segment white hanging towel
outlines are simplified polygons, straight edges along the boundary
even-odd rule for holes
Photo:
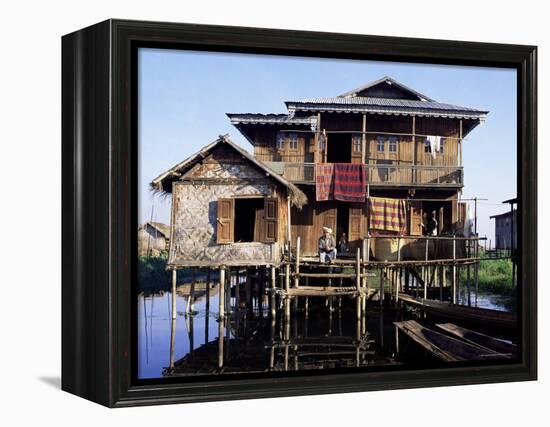
[[[436,157],[437,152],[439,152],[441,147],[441,136],[436,136],[430,135],[426,137],[430,145],[430,149],[433,159],[437,158]]]
[[[473,222],[471,218],[470,210],[470,206],[467,202],[466,206],[464,222],[464,226],[463,231],[464,237],[469,237],[473,235]]]

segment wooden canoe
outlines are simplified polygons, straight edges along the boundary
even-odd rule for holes
[[[394,322],[394,325],[414,341],[436,357],[447,362],[455,362],[481,360],[485,360],[499,358],[506,358],[510,357],[492,350],[451,337],[426,327],[413,320],[400,322]]]
[[[436,324],[437,327],[466,341],[470,343],[479,345],[490,350],[496,351],[500,353],[506,354],[513,356],[517,354],[517,346],[511,343],[474,331],[461,327],[451,323],[445,323],[443,324]]]
[[[444,317],[484,324],[494,326],[510,328],[517,328],[517,317],[515,313],[501,311],[481,308],[477,308],[451,304],[444,302],[433,300],[429,300],[417,298],[405,293],[399,293],[399,299],[404,302],[420,308],[425,311],[431,313]]]

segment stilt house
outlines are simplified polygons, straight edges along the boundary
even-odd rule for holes
[[[367,236],[378,237],[369,248],[373,259],[386,259],[396,252],[392,242],[397,235],[403,238],[399,256],[411,259],[424,256],[423,246],[415,246],[415,235],[461,236],[465,208],[458,203],[464,183],[462,152],[465,137],[484,120],[488,112],[439,102],[387,77],[337,96],[286,101],[287,112],[282,114],[227,113],[231,122],[253,146],[253,155],[235,145],[227,136],[221,137],[196,154],[156,178],[151,185],[156,190],[172,193],[172,215],[169,265],[178,266],[279,264],[283,246],[295,247],[299,236],[303,256],[315,256],[322,226],[333,228],[337,241],[345,236],[351,254]],[[439,256],[444,256],[445,248],[441,246]]]

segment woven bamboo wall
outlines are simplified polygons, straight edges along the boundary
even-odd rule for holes
[[[178,182],[174,183],[172,195],[172,232],[168,265],[173,266],[206,266],[276,264],[280,263],[280,245],[259,242],[224,244],[217,244],[217,199],[224,198],[249,196],[270,197],[280,198],[279,205],[286,207],[286,199],[281,196],[276,184],[241,158],[232,154],[217,152],[205,159],[202,163],[195,166]]]

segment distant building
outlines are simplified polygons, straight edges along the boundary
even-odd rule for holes
[[[517,217],[516,212],[518,211],[514,209],[513,212],[511,211],[497,215],[490,216],[491,219],[495,219],[495,249],[509,250],[512,249],[512,242],[514,249],[516,247],[517,231]],[[512,240],[512,232],[513,234],[513,243]]]
[[[158,257],[163,252],[168,251],[170,234],[170,227],[165,224],[157,222],[147,222],[139,227],[138,232],[138,255],[141,256],[147,256],[146,255]]]

